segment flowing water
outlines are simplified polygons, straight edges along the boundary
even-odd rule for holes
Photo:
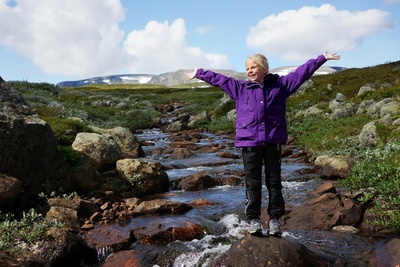
[[[173,191],[163,197],[167,200],[187,203],[196,199],[204,199],[217,204],[212,206],[195,208],[183,215],[164,216],[163,221],[184,219],[195,222],[206,227],[207,231],[204,238],[185,242],[179,241],[168,244],[165,248],[165,255],[176,255],[173,262],[168,265],[173,267],[209,266],[212,262],[229,249],[232,243],[243,237],[248,225],[244,220],[244,210],[245,190],[244,186],[220,186],[203,191]],[[220,172],[241,171],[243,167],[240,159],[222,159],[215,153],[198,153],[195,157],[187,159],[171,160],[165,155],[151,156],[151,151],[157,147],[167,147],[169,143],[167,134],[163,133],[158,129],[151,129],[137,135],[139,139],[149,142],[153,142],[155,146],[143,146],[148,160],[157,161],[171,169],[166,171],[171,180],[205,170],[216,173]],[[347,233],[337,233],[329,231],[284,231],[282,238],[293,240],[302,244],[328,259],[332,258],[332,265],[337,257],[346,257],[357,254],[370,248],[372,244],[367,238]],[[310,165],[284,161],[282,165],[283,189],[285,201],[289,204],[295,204],[304,203],[309,197],[306,193],[325,182],[319,178],[301,177],[298,173],[299,169],[312,168]],[[233,141],[223,136],[215,136],[209,133],[206,138],[200,141],[197,145],[207,145],[211,143],[227,143],[227,149],[240,156],[240,150],[233,148]],[[150,224],[155,220],[160,220],[160,216],[154,217],[137,217],[126,225],[127,229]],[[267,206],[268,202],[266,189],[264,186],[262,206]],[[143,245],[136,243],[131,245],[132,249],[143,249]]]

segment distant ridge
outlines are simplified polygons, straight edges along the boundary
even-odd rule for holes
[[[93,84],[145,84],[149,82],[154,75],[146,74],[120,74],[116,75],[111,75],[95,77],[80,80],[70,81],[64,81],[57,84],[60,88],[71,87],[79,87],[88,85]]]
[[[182,69],[174,72],[169,72],[157,75],[145,74],[122,74],[102,76],[96,77],[73,81],[64,81],[57,84],[60,88],[73,87],[80,87],[92,84],[152,84],[170,86],[199,82],[199,80],[195,79],[187,82],[184,78],[184,74],[194,70],[192,69]],[[229,70],[213,69],[213,71],[238,79],[246,79],[246,73]],[[323,75],[333,73],[337,71],[343,70],[346,68],[338,67],[322,66],[316,71],[314,75]],[[281,75],[286,75],[294,70],[299,66],[286,66],[273,69],[269,72]]]

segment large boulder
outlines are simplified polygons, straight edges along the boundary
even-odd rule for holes
[[[355,203],[355,201],[348,197],[339,193],[332,193],[333,189],[330,189],[328,192],[311,199],[304,204],[294,207],[287,206],[287,212],[283,218],[283,222],[282,227],[283,229],[324,230],[330,229],[335,226],[342,225],[359,225],[363,219],[364,209],[362,205]]]
[[[98,132],[105,136],[107,135],[111,136],[114,141],[118,144],[121,150],[121,158],[137,158],[146,156],[144,152],[137,137],[127,128],[121,127],[120,126],[110,129],[104,129],[96,127],[92,127],[94,131]]]
[[[107,136],[95,133],[81,132],[83,133],[78,133],[72,145],[72,148],[83,156],[86,161],[97,170],[102,171],[106,171],[115,168],[115,164],[121,157],[121,150],[119,146],[115,140],[111,136]]]
[[[33,204],[26,201],[29,199],[34,199],[41,192],[55,191],[62,187],[67,190],[70,186],[70,182],[67,165],[57,149],[57,140],[49,125],[36,114],[29,106],[21,94],[4,81],[0,83],[0,173],[2,173],[16,178],[22,182],[22,187],[23,195],[19,196],[25,200],[18,202],[25,205]]]
[[[169,179],[167,173],[162,169],[162,165],[158,163],[154,163],[150,162],[140,159],[123,159],[116,162],[116,169],[119,176],[129,182],[132,186],[132,190],[136,196],[151,195],[168,191],[169,187]]]
[[[267,238],[263,238],[251,236],[246,236],[231,246],[231,247],[217,262],[214,266],[236,267],[237,266],[296,266],[300,267],[317,266],[326,266],[321,259],[304,245],[284,239],[272,237]]]

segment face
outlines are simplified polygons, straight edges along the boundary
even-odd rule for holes
[[[251,81],[261,83],[264,77],[268,72],[268,69],[264,69],[253,60],[251,59],[250,59],[246,61],[246,72],[248,77]]]

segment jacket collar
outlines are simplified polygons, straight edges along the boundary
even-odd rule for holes
[[[276,81],[279,77],[279,75],[278,74],[274,74],[268,73],[263,79],[263,84],[268,84]],[[247,89],[255,89],[260,87],[260,84],[258,82],[254,82],[250,80],[247,80]]]

